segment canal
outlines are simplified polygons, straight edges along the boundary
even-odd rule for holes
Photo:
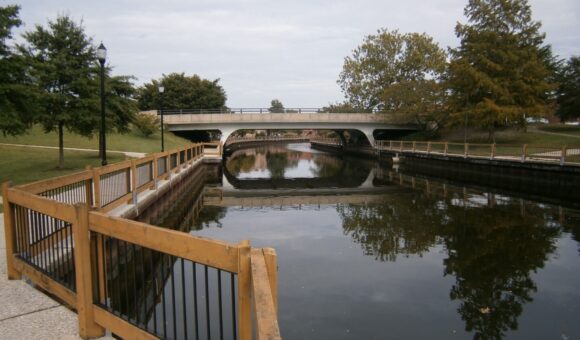
[[[284,339],[483,339],[580,338],[580,213],[577,202],[553,198],[544,200],[498,186],[488,187],[415,173],[402,165],[398,167],[363,159],[349,158],[311,149],[309,144],[287,144],[237,150],[220,165],[205,165],[168,194],[169,198],[142,213],[139,219],[156,225],[180,229],[195,235],[235,242],[248,239],[254,247],[274,247],[278,255],[279,273],[279,322]]]

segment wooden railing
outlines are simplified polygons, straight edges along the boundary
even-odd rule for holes
[[[155,190],[205,157],[221,156],[221,144],[194,144],[194,145],[81,172],[71,175],[14,187],[5,182],[3,189],[7,268],[9,280],[25,276],[35,284],[60,299],[78,312],[80,334],[82,338],[101,336],[106,328],[124,338],[166,338],[211,337],[234,337],[251,340],[254,330],[259,337],[280,338],[277,320],[277,259],[275,251],[269,248],[255,249],[246,241],[235,244],[195,237],[190,234],[111,216],[106,213],[125,203],[137,204],[140,192]]]
[[[438,154],[439,155],[468,158],[486,158],[492,160],[499,160],[529,162],[546,162],[559,163],[560,165],[569,164],[580,164],[580,146],[573,147],[569,146],[555,146],[519,145],[493,144],[463,143],[458,143],[423,141],[402,141],[381,140],[376,141],[375,148],[381,150],[404,153]]]

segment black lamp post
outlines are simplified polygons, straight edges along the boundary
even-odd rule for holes
[[[162,100],[162,96],[164,92],[164,86],[159,86],[158,90],[160,95],[159,105],[159,109],[161,118],[161,152],[164,152],[164,120],[163,115]]]
[[[105,46],[101,43],[97,49],[96,54],[98,60],[100,64],[100,83],[101,105],[101,117],[100,140],[101,154],[102,160],[101,165],[107,165],[106,153],[106,149],[105,128],[106,130],[105,121],[105,96],[104,79],[105,75],[104,68],[107,52]]]

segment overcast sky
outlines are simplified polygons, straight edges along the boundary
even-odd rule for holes
[[[195,74],[211,79],[219,78],[227,93],[229,107],[268,107],[271,99],[280,99],[286,107],[318,107],[345,99],[336,82],[345,57],[362,42],[364,35],[375,33],[378,28],[398,29],[402,32],[427,32],[443,47],[457,45],[454,28],[458,21],[464,22],[463,9],[468,0],[359,0],[353,1],[307,0],[274,1],[252,0],[223,1],[215,0],[106,0],[96,1],[74,0],[26,0],[17,2],[21,7],[20,16],[25,25],[21,31],[31,30],[35,24],[46,25],[48,19],[53,19],[59,14],[67,14],[77,21],[83,20],[86,31],[97,43],[102,41],[108,50],[108,59],[116,74],[135,75],[138,85],[172,72],[184,72],[188,75]],[[547,35],[546,42],[552,45],[555,53],[563,57],[580,54],[580,0],[532,0],[531,4],[535,20],[540,20]],[[0,0],[4,6],[15,1]]]

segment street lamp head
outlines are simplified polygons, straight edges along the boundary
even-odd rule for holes
[[[107,54],[107,50],[103,44],[102,41],[96,51],[96,54],[97,58],[101,64],[104,64]]]
[[[159,86],[158,90],[160,94],[161,93],[164,93],[165,88],[163,87],[165,86]]]

